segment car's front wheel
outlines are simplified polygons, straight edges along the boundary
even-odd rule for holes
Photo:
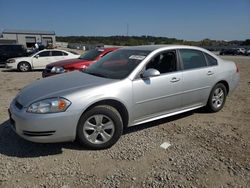
[[[27,72],[31,70],[31,65],[27,62],[21,62],[19,63],[17,69],[18,67],[18,71],[23,72]]]
[[[224,105],[226,100],[227,92],[225,85],[221,83],[219,83],[215,85],[210,94],[207,105],[208,110],[212,112],[217,112],[222,109]]]
[[[118,140],[122,134],[123,130],[123,126],[122,119],[118,111],[114,108],[110,106],[104,105],[102,106],[97,106],[84,113],[81,117],[78,124],[77,129],[77,140],[84,146],[93,149],[103,149],[108,148],[115,144]]]

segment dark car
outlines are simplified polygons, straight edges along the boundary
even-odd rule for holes
[[[220,51],[220,55],[238,55],[238,50],[236,49],[223,49]]]
[[[98,48],[89,51],[83,54],[78,58],[77,59],[73,59],[58,61],[54,63],[48,64],[44,70],[42,74],[42,77],[46,77],[55,75],[71,71],[78,70],[83,70],[87,68],[90,65],[94,63],[101,58],[109,53],[118,49],[119,48]]]
[[[0,45],[0,65],[5,65],[7,59],[12,58],[18,57],[27,56],[27,52],[26,48],[22,45],[14,44],[2,44],[4,45]]]

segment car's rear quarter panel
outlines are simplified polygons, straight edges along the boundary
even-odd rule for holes
[[[229,96],[236,87],[239,81],[240,77],[239,72],[237,72],[237,68],[235,63],[231,61],[224,60],[220,60],[219,65],[217,76],[217,80],[220,81],[226,81],[228,83],[229,87],[229,94],[228,92]]]

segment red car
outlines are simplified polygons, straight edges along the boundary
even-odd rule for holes
[[[107,54],[119,48],[99,48],[97,49],[91,50],[83,54],[78,58],[76,59],[74,59],[59,61],[47,65],[42,74],[42,77],[46,77],[50,76],[67,72],[77,70],[83,70],[87,68],[90,65],[94,63],[101,58]]]

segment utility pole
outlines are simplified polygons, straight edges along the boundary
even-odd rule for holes
[[[129,36],[129,24],[127,22],[126,27],[126,36]]]

